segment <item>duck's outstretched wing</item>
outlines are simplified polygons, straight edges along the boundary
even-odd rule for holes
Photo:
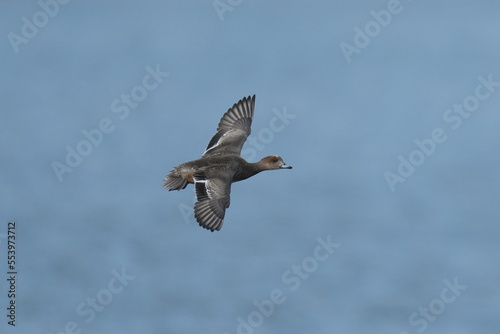
[[[197,201],[194,206],[195,217],[199,224],[204,228],[212,231],[221,229],[225,215],[225,210],[230,206],[230,193],[231,181],[234,173],[231,173],[227,171],[220,171],[214,172],[206,171],[204,172],[198,172],[194,174],[195,190]]]
[[[251,125],[253,117],[255,101],[255,95],[243,98],[235,104],[223,115],[218,125],[217,132],[210,141],[202,157],[225,154],[235,154],[239,155],[242,149],[244,143],[251,132]]]

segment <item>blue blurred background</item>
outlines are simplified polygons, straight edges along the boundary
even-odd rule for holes
[[[500,82],[500,3],[493,1],[316,1],[71,1],[65,4],[46,0],[0,2],[1,52],[1,100],[0,247],[5,255],[8,221],[17,221],[17,327],[7,326],[7,259],[2,254],[0,291],[1,333],[315,333],[497,333],[500,323],[499,213],[500,87],[479,88],[484,100],[473,99],[481,78]],[[253,93],[257,96],[252,138],[245,146],[246,157],[254,161],[268,154],[280,154],[293,170],[267,172],[232,186],[232,199],[222,231],[212,233],[199,227],[193,217],[194,187],[171,193],[160,188],[163,178],[174,165],[200,157],[224,112],[238,100]],[[416,169],[391,189],[384,173],[397,174],[401,156],[405,161],[438,127],[447,138],[428,155],[413,153]],[[473,110],[455,130],[444,118],[448,109],[467,100]],[[324,260],[313,259],[319,238],[341,245]],[[72,160],[73,168],[66,161],[68,150],[79,150],[87,155]],[[281,303],[267,304],[273,292],[282,294]],[[83,132],[94,134],[92,146]],[[265,312],[256,305],[268,305]]]

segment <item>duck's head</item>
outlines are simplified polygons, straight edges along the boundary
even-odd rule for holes
[[[264,158],[260,160],[260,163],[264,169],[268,170],[279,169],[292,169],[292,166],[288,165],[286,165],[282,158],[280,156],[276,155],[272,155],[270,156],[264,157]]]

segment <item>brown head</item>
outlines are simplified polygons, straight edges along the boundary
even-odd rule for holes
[[[276,155],[272,155],[262,158],[258,163],[262,169],[263,170],[285,169],[292,169],[292,166],[286,165],[282,158],[280,156]]]

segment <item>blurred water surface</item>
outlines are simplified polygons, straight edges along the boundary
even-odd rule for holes
[[[1,99],[0,248],[6,250],[7,222],[17,221],[17,327],[7,325],[7,282],[0,283],[1,333],[202,333],[421,333],[493,333],[499,331],[499,193],[500,109],[499,22],[500,6],[497,2],[448,1],[266,2],[238,1],[72,1],[65,4],[50,2],[1,2]],[[190,210],[194,197],[192,185],[182,192],[167,192],[160,187],[163,177],[175,165],[201,156],[223,113],[241,97],[257,94],[252,143],[245,144],[249,159],[279,153],[294,170],[266,172],[232,186],[232,199],[222,231],[211,233],[198,227]],[[384,174],[398,175],[398,167],[407,173],[390,187]],[[339,245],[331,253],[320,247],[319,238]],[[66,161],[68,152],[80,149],[86,156],[69,158],[73,168]],[[442,142],[429,142],[434,129],[440,129]],[[7,276],[7,259],[1,256],[2,277]],[[493,85],[476,88],[490,76]],[[417,166],[398,166],[411,158]],[[466,104],[460,112],[453,109],[456,104]]]

